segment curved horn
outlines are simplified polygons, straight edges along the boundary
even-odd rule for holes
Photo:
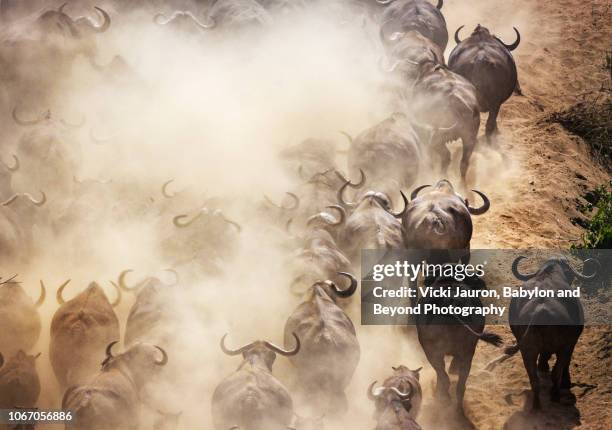
[[[353,143],[353,139],[351,135],[347,132],[340,130],[339,133],[345,136],[347,139],[350,145],[354,144]]]
[[[427,184],[429,185],[423,185],[418,187],[412,191],[410,198],[411,201],[416,199],[418,195],[421,190],[430,186],[432,185]]]
[[[528,258],[524,256],[518,256],[514,261],[512,265],[512,272],[516,278],[522,281],[527,281],[535,276],[537,272],[534,272],[530,274],[523,274],[519,272],[518,267],[519,264],[521,260]]]
[[[394,392],[400,399],[401,401],[405,401],[410,399],[412,395],[412,385],[409,384],[410,388],[410,392],[406,393],[401,392],[397,387],[388,387],[387,389]]]
[[[58,303],[58,304],[63,305],[66,303],[62,296],[64,288],[66,287],[71,280],[69,279],[63,283],[58,289],[56,293],[56,299]]]
[[[456,44],[460,44],[462,42],[459,37],[459,33],[464,27],[464,25],[461,25],[456,31],[454,36]]]
[[[9,166],[9,165],[3,162],[2,163],[6,168],[8,170],[12,172],[19,170],[20,166],[20,162],[18,157],[14,154],[12,156],[14,162],[13,166]]]
[[[373,401],[377,400],[377,399],[384,391],[384,387],[380,387],[375,390],[374,391],[374,387],[377,383],[377,381],[373,381],[375,382],[371,383],[368,389],[368,398]]]
[[[438,2],[436,6],[437,9],[440,10],[441,10],[444,4],[444,0],[438,0]]]
[[[296,346],[291,350],[285,350],[267,341],[264,341],[264,343],[268,348],[277,353],[284,356],[292,356],[296,355],[299,351],[301,347],[301,343],[299,338],[296,333],[292,333],[293,336],[296,342]]]
[[[209,20],[210,24],[206,24],[202,22],[198,19],[191,13],[187,13],[193,21],[201,28],[205,30],[211,29],[215,27],[216,27],[216,21],[212,18],[209,16],[207,16],[208,20]]]
[[[342,206],[350,208],[354,208],[356,205],[356,203],[344,201],[344,191],[350,184],[350,180],[347,180],[340,188],[337,193],[337,197],[338,201]]]
[[[162,358],[160,361],[156,361],[155,364],[159,366],[163,366],[167,364],[168,362],[168,356],[165,350],[162,348],[156,345],[155,344],[155,348],[157,348],[162,354]]]
[[[519,45],[521,40],[521,36],[517,28],[513,27],[517,37],[514,43],[510,45],[505,44],[500,38],[496,37],[497,40],[501,43],[510,51],[512,51],[516,49]]]
[[[398,213],[395,213],[389,210],[388,212],[392,215],[397,218],[402,218],[405,214],[407,211],[409,205],[409,201],[405,194],[400,189],[400,192],[402,199],[404,203],[404,207],[402,211]]]
[[[231,350],[226,347],[225,344],[225,340],[228,335],[229,334],[225,334],[221,339],[220,344],[222,351],[226,354],[230,356],[233,356],[238,355],[247,350],[251,348],[255,343],[256,342],[253,342],[235,350]]]
[[[202,214],[202,212],[200,212],[190,220],[188,221],[181,221],[189,217],[189,215],[185,214],[175,216],[173,219],[173,223],[175,226],[179,228],[183,228],[187,227],[195,222]]]
[[[487,196],[483,193],[477,190],[471,190],[480,196],[483,200],[483,204],[482,206],[478,208],[474,208],[470,206],[467,202],[467,198],[466,201],[466,205],[470,214],[475,215],[481,215],[488,211],[490,207],[490,202]]]
[[[16,193],[0,204],[2,206],[8,206],[14,202],[20,195],[21,194]]]
[[[31,120],[24,120],[19,118],[17,112],[17,107],[14,107],[12,111],[12,117],[15,122],[16,123],[21,126],[31,126],[36,125],[50,119],[51,114],[50,110],[45,111],[40,118]]]
[[[594,274],[588,275],[583,275],[585,274],[579,272],[572,266],[568,264],[574,275],[580,279],[585,280],[589,280],[594,279],[597,275],[598,270],[595,270]],[[588,262],[593,262],[597,263],[598,267],[601,267],[598,261],[599,260],[593,259],[595,258],[591,258],[586,260],[585,260],[583,264],[583,268]]]
[[[386,5],[390,4],[394,1],[396,0],[376,0],[378,4],[382,5]]]
[[[129,273],[133,272],[133,269],[126,269],[120,273],[117,284],[119,288],[126,292],[130,292],[137,291],[144,286],[149,282],[151,278],[147,277],[137,283],[131,287],[126,284],[126,278]]]
[[[40,289],[41,289],[39,297],[35,304],[36,307],[40,307],[43,304],[46,297],[46,289],[44,284],[42,280],[40,280]]]
[[[238,233],[241,233],[242,231],[242,226],[238,223],[228,218],[222,213],[221,212],[221,217],[223,220],[225,222],[233,226],[237,229]]]
[[[174,179],[170,179],[163,184],[161,190],[163,196],[167,198],[172,198],[176,196],[176,194],[172,194],[168,193],[167,187],[173,182],[174,182]]]
[[[340,215],[338,221],[334,222],[329,222],[328,224],[332,226],[337,226],[341,225],[345,222],[346,218],[346,213],[345,209],[341,206],[337,205],[331,205],[326,207],[326,208],[331,209],[335,209],[339,214]]]
[[[40,200],[36,200],[32,195],[28,193],[24,193],[23,196],[27,197],[34,205],[39,207],[44,205],[46,203],[47,199],[46,194],[42,191],[41,192],[40,190],[41,196]]]
[[[107,345],[105,352],[106,356],[107,359],[111,359],[115,357],[112,354],[112,349],[114,345],[118,343],[118,341],[113,341]]]
[[[57,12],[62,13],[64,13],[63,9],[67,6],[68,2],[66,2],[64,3],[58,8]]]
[[[172,19],[166,18],[166,16],[162,13],[158,13],[154,16],[153,21],[154,23],[158,25],[167,25],[170,20]],[[166,21],[161,21],[164,20]]]
[[[115,288],[117,292],[117,296],[114,302],[112,304],[111,302],[111,307],[113,307],[114,308],[120,304],[122,296],[121,289],[115,282],[111,280],[110,282]]]
[[[91,21],[92,20],[87,19],[89,25],[95,32],[100,33],[106,32],[110,27],[111,23],[111,19],[108,13],[103,9],[97,6],[93,7],[102,15],[103,19],[103,20],[102,24],[98,25],[97,25]]]
[[[345,272],[338,272],[339,275],[346,277],[351,280],[350,286],[344,290],[340,290],[336,284],[330,281],[329,285],[331,286],[337,296],[344,298],[347,298],[353,295],[357,289],[358,284],[358,280],[352,274]]]
[[[287,195],[293,199],[293,205],[286,207],[279,205],[275,204],[270,198],[264,195],[265,200],[270,204],[275,207],[285,210],[294,210],[300,207],[300,198],[295,194],[290,192],[286,192],[286,196]]]

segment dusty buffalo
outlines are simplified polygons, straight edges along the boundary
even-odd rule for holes
[[[470,36],[462,42],[459,38],[459,32],[463,26],[459,28],[455,34],[456,45],[449,58],[449,68],[469,80],[477,88],[478,100],[481,112],[489,112],[486,128],[486,134],[489,139],[497,130],[497,118],[501,106],[517,89],[518,85],[516,64],[511,53],[520,44],[520,34],[515,27],[517,37],[516,41],[510,45],[504,43],[497,37],[491,34],[487,28],[478,25]]]
[[[369,399],[375,402],[376,407],[375,416],[377,423],[375,430],[421,430],[420,426],[409,411],[412,397],[415,394],[411,391],[403,392],[394,386],[385,386],[374,389],[376,381],[370,385],[368,392]]]
[[[228,28],[232,27],[237,28],[241,28],[250,25],[263,25],[268,24],[272,21],[272,17],[264,7],[255,0],[217,0],[209,9],[207,14],[210,21],[215,23],[216,26]]]
[[[356,202],[346,201],[344,197],[345,190],[352,185],[349,180],[338,190],[338,202],[351,211],[341,235],[340,243],[351,261],[358,257],[360,250],[365,249],[396,249],[402,247],[402,226],[399,220],[406,212],[408,201],[405,195],[401,193],[404,203],[404,209],[397,213],[393,212],[390,198],[385,193],[371,190],[362,195]]]
[[[38,309],[44,302],[46,294],[46,290],[41,281],[39,297],[35,303],[24,291],[19,282],[12,279],[7,280],[9,281],[0,282],[0,351],[10,356],[19,350],[30,351],[39,339],[41,328],[41,321]]]
[[[148,277],[132,286],[128,286],[125,279],[130,270],[126,270],[120,274],[118,285],[125,291],[136,293],[136,299],[130,310],[127,320],[124,337],[124,345],[128,347],[138,342],[154,343],[166,348],[175,334],[177,318],[173,305],[175,291],[172,287],[177,283],[167,284],[155,277]]]
[[[463,147],[460,169],[461,178],[465,182],[471,156],[477,143],[477,138],[480,122],[480,109],[477,97],[477,91],[473,84],[465,78],[436,62],[427,60],[418,64],[418,72],[412,88],[411,113],[414,120],[421,124],[427,125],[432,131],[430,136],[429,151],[430,157],[439,161],[442,171],[445,175],[451,160],[450,150],[445,146],[449,142],[461,139]]]
[[[388,401],[387,397],[388,389],[394,388],[398,391],[394,392],[408,393],[409,395],[403,403],[403,405],[411,419],[416,420],[420,411],[422,400],[422,391],[420,383],[420,371],[422,367],[415,370],[411,370],[403,365],[392,368],[394,373],[389,377],[385,379],[381,388],[374,389],[376,382],[370,386],[370,399],[375,401],[377,406],[384,406],[380,409],[384,409]],[[380,411],[377,407],[377,415]]]
[[[120,336],[118,319],[113,309],[120,301],[122,295],[118,294],[117,299],[112,305],[101,288],[96,282],[92,283],[82,292],[71,300],[64,301],[62,293],[68,281],[57,290],[57,300],[60,306],[54,315],[51,323],[50,354],[50,361],[55,374],[61,386],[65,387],[76,384],[82,383],[95,372],[99,365],[99,357],[103,356],[106,346]],[[121,291],[116,287],[117,293]]]
[[[571,381],[569,368],[575,346],[584,328],[584,312],[578,297],[558,297],[558,292],[574,290],[571,285],[575,279],[586,280],[594,278],[596,273],[587,276],[575,270],[565,257],[550,258],[536,272],[524,274],[518,270],[519,262],[527,257],[520,256],[513,262],[512,271],[516,278],[525,282],[522,288],[526,290],[555,291],[555,297],[536,297],[531,299],[524,297],[512,297],[509,309],[510,327],[517,341],[516,345],[506,349],[506,355],[511,356],[520,350],[530,382],[533,394],[532,407],[537,410],[541,407],[539,395],[540,389],[538,370],[549,371],[548,362],[552,354],[556,354],[556,361],[551,374],[552,385],[551,399],[556,402],[560,402],[560,390],[570,390]]]
[[[316,402],[316,408],[328,416],[345,413],[349,405],[344,391],[351,380],[360,358],[360,349],[354,325],[348,316],[336,303],[337,298],[347,298],[356,292],[358,283],[355,277],[347,273],[339,273],[351,280],[350,286],[343,290],[331,281],[317,281],[308,291],[305,299],[292,313],[285,326],[285,343],[291,342],[295,332],[302,342],[301,353],[290,359],[296,368],[300,385]]]
[[[299,250],[291,255],[289,263],[296,275],[292,289],[299,284],[309,287],[316,281],[322,279],[328,279],[337,280],[337,273],[349,268],[350,262],[339,247],[337,241],[338,231],[346,220],[346,212],[341,206],[333,205],[328,208],[338,211],[339,215],[337,219],[328,212],[322,212],[309,217],[304,233],[299,237],[300,245]]]
[[[402,78],[411,82],[418,76],[418,65],[427,61],[441,64],[445,64],[444,54],[441,48],[429,39],[413,29],[405,33],[396,33],[388,40],[386,58],[387,63],[392,62],[391,64],[383,65],[383,70],[390,73],[392,72],[399,73]]]
[[[36,404],[41,390],[39,377],[36,368],[36,359],[41,355],[31,356],[19,350],[4,362],[3,356],[0,352],[0,409],[13,409],[17,407],[24,408],[33,408]]]
[[[11,182],[13,173],[19,170],[20,166],[19,158],[13,154],[13,165],[8,164],[3,161],[0,162],[0,196],[12,195],[13,191]]]
[[[392,37],[394,33],[403,33],[412,30],[417,31],[435,43],[444,51],[448,42],[448,32],[446,22],[441,11],[443,4],[443,0],[438,0],[437,7],[425,0],[377,0],[379,4],[387,5],[381,15],[382,31],[383,38]]]
[[[424,185],[417,188],[411,193],[411,200],[402,219],[404,246],[409,249],[438,250],[463,250],[467,251],[464,258],[468,258],[473,228],[471,216],[484,214],[490,208],[490,201],[484,193],[474,190],[483,200],[483,205],[479,207],[472,207],[468,201],[455,192],[454,188],[448,180],[439,180],[428,193],[419,196],[419,191],[431,185]]]
[[[67,430],[106,430],[110,429],[125,430],[138,430],[140,427],[139,416],[141,404],[140,390],[168,363],[168,357],[165,351],[160,347],[148,344],[137,343],[120,355],[112,356],[112,348],[116,341],[109,344],[106,350],[106,357],[102,364],[102,369],[85,384],[70,387],[64,394],[62,402],[62,409],[72,411],[75,417],[73,422],[65,426]]]
[[[300,350],[301,345],[298,336],[294,335],[296,346],[290,350],[285,350],[267,341],[255,341],[236,350],[230,350],[225,345],[226,334],[221,341],[221,347],[224,353],[231,356],[242,355],[244,360],[235,372],[223,380],[214,391],[212,399],[212,412],[214,427],[218,430],[226,430],[234,426],[238,428],[252,430],[286,430],[292,420],[294,415],[292,398],[286,388],[272,374],[272,367],[277,354],[288,356],[296,355]]]
[[[349,138],[351,143],[348,156],[348,161],[350,173],[362,171],[366,174],[370,187],[384,190],[411,187],[418,176],[420,159],[419,137],[406,117],[400,114],[395,114],[360,134],[354,140]]]
[[[479,340],[499,347],[502,342],[500,337],[496,334],[485,330],[485,320],[483,316],[477,315],[466,317],[461,316],[427,315],[423,314],[416,317],[416,322],[419,342],[429,362],[436,372],[437,377],[436,390],[436,397],[445,400],[449,400],[450,381],[446,370],[445,357],[450,355],[453,359],[448,372],[458,374],[458,380],[456,388],[456,408],[460,415],[464,415],[463,402],[467,379],[469,375],[475,350]],[[442,307],[474,308],[483,307],[479,297],[443,297],[439,298],[426,296],[420,298],[418,302],[421,307],[430,304]],[[466,290],[487,288],[480,278],[466,279],[463,283],[450,278],[430,278],[425,280],[425,284],[433,289],[445,288],[449,285],[454,292],[455,288]]]

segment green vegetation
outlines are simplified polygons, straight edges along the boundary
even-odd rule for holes
[[[590,213],[595,210],[597,210],[589,222],[588,220],[585,226],[586,230],[582,238],[582,243],[573,246],[574,249],[612,249],[612,181],[608,184],[603,184],[585,196],[588,203],[580,208],[583,213]]]

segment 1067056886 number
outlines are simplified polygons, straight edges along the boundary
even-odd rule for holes
[[[74,421],[74,415],[71,411],[57,410],[20,409],[0,409],[0,424],[7,424],[11,425],[20,424],[42,424],[67,423]]]

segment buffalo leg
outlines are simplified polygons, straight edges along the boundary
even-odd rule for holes
[[[551,353],[542,353],[539,355],[538,362],[538,370],[542,372],[547,372],[550,370],[549,365],[549,361],[551,357]]]
[[[532,409],[537,410],[541,409],[540,398],[540,386],[539,377],[537,371],[537,364],[538,352],[531,350],[521,350],[524,365],[529,378],[530,383],[532,390],[532,394],[533,398],[532,403]]]
[[[462,415],[464,414],[463,403],[466,388],[466,384],[471,368],[472,362],[471,358],[469,359],[464,358],[459,360],[457,358],[454,360],[458,360],[457,366],[458,374],[459,375],[457,384],[456,389],[457,407],[457,411]],[[474,351],[472,351],[472,355],[469,357],[473,356]]]
[[[496,105],[490,110],[486,125],[485,131],[488,143],[491,143],[491,139],[493,135],[497,133],[497,119],[500,109],[500,105]]]
[[[477,142],[477,137],[476,133],[471,135],[462,137],[463,150],[462,157],[460,164],[460,171],[462,180],[465,185],[466,181],[466,177],[469,166],[470,159],[475,146]]]
[[[437,377],[436,388],[436,397],[446,400],[450,398],[449,392],[450,382],[449,378],[445,370],[445,366],[444,355],[440,353],[428,350],[426,350],[425,353],[428,360],[436,372]]]
[[[571,347],[569,351],[569,357],[565,367],[564,366],[561,382],[560,388],[563,389],[568,389],[568,391],[571,387],[571,378],[569,368],[571,362],[572,354],[573,356],[573,351],[575,347],[575,342]]]
[[[551,375],[552,388],[551,389],[551,400],[554,402],[560,402],[560,388],[562,380],[566,367],[568,367],[571,359],[571,354],[574,347],[569,347],[557,352],[557,359],[553,368]]]

